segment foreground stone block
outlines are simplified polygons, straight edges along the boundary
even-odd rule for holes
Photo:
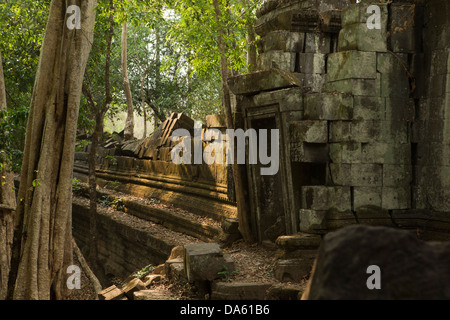
[[[134,300],[148,301],[155,300],[167,300],[168,298],[169,297],[159,290],[143,290],[135,292],[134,293]]]
[[[223,271],[225,268],[231,272],[235,268],[234,263],[229,255],[224,255],[218,244],[214,243],[201,243],[197,244],[189,244],[184,246],[185,248],[184,268],[189,282],[202,281],[211,281],[220,278],[219,272]]]
[[[118,288],[114,285],[103,290],[98,293],[99,300],[122,300],[124,297],[124,292]]]
[[[145,285],[144,284],[141,280],[136,278],[128,282],[122,289],[122,290],[127,298],[131,300],[135,299],[134,298],[134,293],[138,291],[146,289]]]
[[[415,233],[392,228],[354,225],[326,235],[319,251],[309,290],[303,298],[313,300],[319,299],[330,300],[396,300],[411,299],[415,300],[432,299],[450,299],[450,243],[444,242],[427,243],[417,239]],[[379,266],[380,274],[380,289],[369,290],[367,284],[373,284],[371,277],[375,272],[368,272],[368,266]]]
[[[214,300],[264,300],[266,295],[267,290],[271,287],[271,284],[261,283],[230,282],[217,282],[213,284],[212,289],[211,299]]]

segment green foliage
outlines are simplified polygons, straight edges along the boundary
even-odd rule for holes
[[[108,181],[105,185],[104,187],[108,189],[114,190],[118,190],[120,186],[120,182],[116,180],[114,181]]]
[[[123,200],[119,198],[113,198],[109,196],[105,195],[101,197],[99,201],[98,201],[101,206],[106,207],[110,207],[114,209],[119,211],[126,212],[126,207]]]
[[[236,269],[230,272],[227,266],[225,265],[222,266],[222,271],[218,272],[218,275],[221,276],[221,281],[228,282],[232,282],[238,274],[240,270]]]
[[[154,271],[155,267],[155,266],[152,265],[148,265],[146,266],[140,270],[132,274],[132,277],[139,279],[142,279],[149,274],[150,274]]]
[[[82,188],[81,181],[79,179],[75,178],[73,178],[72,183],[72,189],[73,193],[77,195],[81,195],[83,191],[83,186]]]

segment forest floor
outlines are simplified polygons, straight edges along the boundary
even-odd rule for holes
[[[294,285],[302,287],[306,286],[307,279],[298,283],[281,282],[274,278],[274,270],[277,259],[276,250],[259,244],[248,244],[241,239],[228,246],[223,246],[222,250],[224,254],[229,254],[234,260],[236,271],[228,281],[240,282],[265,283],[286,286]],[[201,241],[200,240],[184,234],[171,231],[160,225],[137,217],[126,213],[110,206],[102,206],[98,206],[99,213],[109,215],[122,222],[131,225],[137,228],[146,230],[180,245]],[[97,188],[100,192],[122,198],[145,203],[145,204],[173,211],[177,213],[203,223],[215,226],[221,226],[218,222],[208,218],[200,217],[181,209],[166,204],[121,193],[109,189],[101,188]],[[171,283],[163,277],[162,281],[152,286],[152,290],[158,291],[162,297],[163,296],[170,300],[198,299],[190,286],[185,284],[179,284]],[[69,299],[74,300],[95,300],[96,296],[95,290],[86,275],[82,270],[81,289],[72,291]],[[74,201],[79,201],[87,204],[89,200],[84,197],[74,196]],[[126,279],[114,279],[118,284]],[[80,183],[83,188],[88,186],[86,184]]]

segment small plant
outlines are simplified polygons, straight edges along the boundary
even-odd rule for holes
[[[119,211],[126,212],[126,207],[122,199],[118,198],[116,199],[114,199],[111,204],[111,207]]]
[[[148,275],[148,274],[152,273],[155,268],[155,266],[151,265],[147,265],[147,266],[140,270],[132,274],[132,277],[136,278],[141,279]]]
[[[222,266],[222,271],[218,272],[218,276],[219,274],[221,277],[221,281],[232,282],[238,274],[240,270],[236,269],[231,272],[229,270],[227,266],[225,265]]]
[[[113,156],[109,155],[108,154],[105,158],[105,160],[110,160],[111,164],[114,166],[116,166],[118,162],[117,163],[117,158]]]
[[[106,183],[104,187],[108,189],[114,190],[118,190],[120,186],[120,182],[116,180],[114,181],[110,181]]]
[[[78,195],[82,193],[82,187],[80,183],[81,181],[79,179],[75,178],[73,178],[72,183],[72,187],[73,193],[77,194]]]

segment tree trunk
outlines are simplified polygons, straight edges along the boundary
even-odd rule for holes
[[[127,67],[127,22],[125,21],[122,28],[122,37],[121,42],[122,54],[121,52],[122,60],[122,68],[124,89],[126,97],[127,107],[127,116],[124,133],[125,140],[131,140],[134,136],[134,111],[132,97],[131,89],[128,76]]]
[[[95,102],[92,91],[84,85],[83,92],[89,104],[91,111],[95,116],[95,123],[88,160],[88,182],[89,186],[90,220],[90,230],[89,253],[88,257],[93,269],[100,274],[99,270],[98,257],[97,225],[98,216],[97,209],[97,189],[96,168],[98,148],[103,139],[104,123],[104,118],[112,102],[112,98],[110,80],[111,58],[111,46],[114,33],[114,5],[113,0],[110,0],[110,4],[109,29],[106,39],[105,66],[105,103],[101,108],[100,104]]]
[[[249,24],[247,28],[248,28],[248,46],[247,61],[248,71],[249,73],[254,72],[256,71],[257,61],[257,53],[256,40],[256,36],[254,28],[252,24]]]
[[[92,44],[95,19],[96,0],[70,1],[81,8],[81,30],[76,29],[70,30],[66,24],[67,15],[65,1],[53,0],[51,4],[50,11],[33,92],[27,128],[18,204],[16,212],[11,267],[8,285],[8,297],[15,299],[39,300],[48,299],[64,299],[68,293],[66,285],[67,275],[66,270],[73,260],[71,218],[73,163],[77,124],[82,87],[82,81]]]
[[[225,38],[226,32],[222,22],[222,14],[218,0],[213,0],[217,22],[218,22],[218,43],[220,54],[220,64],[223,98],[223,102],[225,111],[227,126],[230,129],[234,129],[234,124],[231,106],[230,91],[228,85],[228,63],[227,63]],[[249,222],[248,205],[246,201],[245,191],[243,187],[244,183],[244,177],[241,168],[237,163],[237,153],[235,148],[234,159],[232,167],[235,189],[237,206],[239,223],[239,229],[243,237],[246,242],[252,242],[254,241]]]
[[[6,162],[0,162],[0,300],[5,300],[7,295],[8,276],[10,267],[11,253],[11,249],[13,240],[14,220],[14,215],[16,204],[16,200],[14,190],[14,181],[12,173],[8,171],[8,168]],[[0,52],[0,111],[7,109],[6,93],[3,70],[2,63],[2,57]]]

